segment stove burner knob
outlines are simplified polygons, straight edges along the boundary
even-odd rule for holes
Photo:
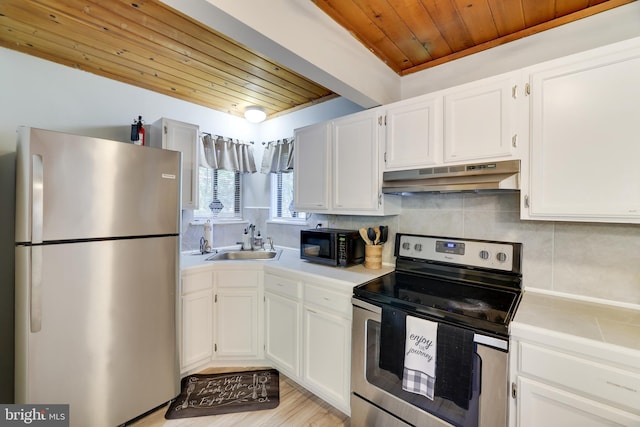
[[[487,260],[489,257],[489,252],[485,250],[481,250],[479,254],[479,257],[483,260]]]
[[[496,259],[500,262],[505,262],[507,259],[507,255],[503,252],[499,252],[498,254],[497,252]]]
[[[419,252],[422,250],[422,244],[418,243],[417,242],[414,246],[414,249]]]
[[[408,242],[403,242],[402,245],[402,249],[407,250],[411,249],[410,248],[410,243]]]

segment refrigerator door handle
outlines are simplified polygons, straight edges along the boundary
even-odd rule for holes
[[[31,243],[32,241],[31,254],[30,301],[30,328],[32,333],[36,333],[41,330],[42,316],[42,303],[41,298],[42,288],[42,246],[38,245],[43,241],[44,180],[43,165],[43,160],[41,154],[33,154],[32,159],[32,219],[31,223],[32,229]]]
[[[32,244],[42,243],[43,235],[43,212],[44,208],[43,203],[43,190],[44,192],[43,183],[43,163],[42,156],[38,154],[34,154],[32,157],[32,206],[31,219],[32,233],[31,240]]]
[[[42,246],[33,246],[31,249],[31,266],[30,289],[30,329],[32,333],[40,332],[42,325],[42,253]]]

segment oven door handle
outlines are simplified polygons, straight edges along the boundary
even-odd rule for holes
[[[474,333],[474,342],[480,344],[499,349],[504,351],[508,351],[508,341],[501,339],[480,334]]]
[[[485,335],[474,333],[474,342],[480,344],[484,345],[505,351],[508,351],[508,341],[501,339]],[[352,304],[357,307],[361,308],[381,316],[382,311],[382,307],[361,300],[356,298],[352,298]]]
[[[381,315],[382,311],[382,307],[360,300],[361,299],[352,298],[352,305],[369,311],[377,314]]]

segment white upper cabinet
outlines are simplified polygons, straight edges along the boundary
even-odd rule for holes
[[[329,210],[330,162],[331,147],[330,142],[330,123],[320,123],[295,130],[294,180],[294,205],[296,210],[302,212],[325,212]]]
[[[529,181],[522,189],[523,198],[522,219],[636,223],[640,223],[640,146],[638,129],[640,90],[640,39],[603,48],[551,62],[530,68],[530,106],[531,110],[530,171]]]
[[[385,107],[386,144],[385,171],[431,167],[446,164],[493,161],[522,158],[526,153],[526,139],[518,133],[526,133],[526,123],[522,122],[523,113],[522,108],[526,101],[519,71],[481,80],[398,102]]]
[[[378,135],[378,114],[366,111],[368,112],[350,115],[334,121],[332,127],[333,159],[332,166],[333,188],[332,206],[334,211],[356,212],[361,211],[365,212],[376,211],[378,207],[380,194],[380,147]]]
[[[398,170],[424,167],[441,163],[442,121],[442,97],[438,95],[427,95],[387,106],[384,120],[386,128],[386,170]]]
[[[518,145],[517,116],[518,80],[520,73],[512,73],[492,78],[486,79],[459,87],[444,91],[444,159],[445,163],[491,159],[498,159],[511,157],[516,151]]]
[[[182,152],[182,209],[193,210],[198,209],[199,155],[198,143],[199,133],[199,127],[196,125],[165,118],[161,118],[152,125],[150,145],[154,147]]]
[[[297,211],[341,214],[348,215],[391,215],[398,214],[400,210],[400,198],[395,195],[383,195],[381,191],[383,160],[383,145],[380,140],[382,118],[378,114],[378,109],[373,109],[343,117],[330,122],[310,126],[296,130],[294,177],[294,206]]]

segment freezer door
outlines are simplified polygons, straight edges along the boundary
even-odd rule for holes
[[[126,240],[95,241],[16,248],[16,403],[70,404],[71,426],[98,426],[112,427],[123,423],[179,395],[179,366],[176,338],[176,307],[178,271],[178,236]],[[33,307],[30,280],[32,275],[41,277],[39,307]],[[41,251],[42,274],[35,272],[30,262],[34,251]],[[33,332],[30,316],[40,312],[40,328]]]
[[[45,242],[130,236],[173,234],[179,232],[180,171],[181,163],[180,153],[172,151],[95,138],[91,138],[25,127],[18,128],[18,141],[16,175],[16,242]]]

